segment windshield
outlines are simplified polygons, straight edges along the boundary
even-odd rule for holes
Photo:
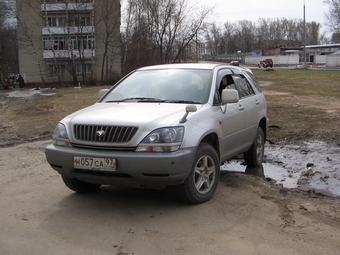
[[[208,94],[212,70],[182,69],[164,69],[162,70],[151,70],[137,71],[125,79],[111,90],[109,94],[106,95],[102,102],[126,102],[130,101],[147,102],[164,102],[187,103],[205,103],[208,99]]]

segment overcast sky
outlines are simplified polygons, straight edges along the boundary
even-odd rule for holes
[[[209,6],[215,5],[215,18],[216,22],[222,24],[227,21],[232,22],[243,20],[250,20],[255,22],[260,18],[278,18],[299,19],[303,19],[303,7],[305,4],[305,10],[306,22],[310,22],[314,21],[319,22],[325,29],[324,20],[324,13],[328,10],[328,6],[323,3],[323,0],[251,0],[197,0],[202,4]]]

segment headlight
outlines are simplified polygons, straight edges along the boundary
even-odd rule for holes
[[[181,144],[184,134],[184,127],[165,127],[167,128],[163,128],[155,130],[148,135],[148,136],[144,138],[135,151],[163,152],[172,152],[178,150]]]
[[[59,122],[57,126],[55,129],[52,137],[53,141],[53,144],[61,146],[64,146],[71,147],[71,145],[69,141],[66,129],[64,125],[60,123]]]

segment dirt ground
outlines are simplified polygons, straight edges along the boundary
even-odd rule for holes
[[[83,195],[74,193],[65,187],[59,175],[52,170],[46,162],[43,149],[51,141],[38,141],[9,148],[0,148],[0,167],[1,171],[0,204],[1,225],[0,238],[0,254],[114,254],[118,255],[133,254],[264,254],[328,254],[332,255],[340,254],[340,198],[325,196],[311,192],[285,189],[260,177],[241,173],[223,173],[216,193],[211,201],[197,206],[192,206],[181,203],[170,190],[143,190],[105,186],[95,193]]]
[[[0,244],[0,254],[114,254],[119,255],[156,254],[271,254],[328,254],[333,255],[340,254],[340,197],[326,196],[312,190],[286,189],[265,178],[250,174],[231,172],[222,172],[220,182],[216,193],[212,200],[204,204],[193,206],[181,203],[169,188],[160,191],[150,190],[143,190],[105,186],[95,193],[83,195],[74,193],[65,187],[59,175],[49,167],[45,159],[44,149],[50,142],[49,137],[44,140],[34,141],[14,146],[0,148],[0,211],[1,219]],[[340,109],[339,103],[320,102],[318,97],[299,98],[297,108],[310,104],[322,108],[327,108],[330,118],[338,122]],[[294,142],[294,137],[288,137],[283,127],[278,128],[272,127],[268,137],[275,142]],[[13,128],[6,120],[0,119],[2,127]],[[339,134],[340,125],[330,127]],[[286,99],[285,103],[293,102],[294,98]]]

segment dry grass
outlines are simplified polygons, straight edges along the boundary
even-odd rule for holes
[[[253,72],[258,81],[269,81],[273,84],[265,89],[272,90],[282,92],[287,92],[292,93],[295,95],[303,95],[307,96],[314,95],[318,95],[326,97],[328,96],[340,99],[340,70],[284,70],[264,71],[264,69],[259,70],[255,69]]]
[[[340,143],[340,120],[339,116],[340,108],[340,71],[318,70],[283,70],[265,71],[261,70],[254,70],[254,75],[260,83],[266,83],[272,85],[262,87],[267,99],[268,107],[268,115],[272,128],[269,129],[269,139],[275,142],[298,142],[306,140],[321,140],[333,143]]]
[[[50,137],[58,121],[69,114],[97,102],[98,91],[103,88],[109,88],[109,86],[101,87],[90,87],[78,89],[72,88],[62,88],[51,91],[46,91],[46,93],[56,93],[56,95],[52,96],[35,95],[31,97],[23,98],[13,98],[7,99],[6,107],[3,111],[3,116],[6,120],[7,123],[12,123],[13,128],[9,131],[7,127],[4,131],[16,133],[7,135],[11,140],[25,141],[31,139],[45,138]],[[8,140],[5,136],[2,141]]]
[[[339,143],[340,133],[340,71],[283,70],[266,71],[255,69],[254,74],[260,84],[268,83],[272,85],[262,87],[268,102],[268,116],[272,126],[269,130],[268,138],[275,142],[296,142],[317,139]],[[17,98],[3,99],[3,105],[0,123],[1,141],[7,144],[18,143],[34,139],[49,139],[58,121],[70,113],[90,105],[96,102],[98,91],[103,88],[110,88],[108,86],[100,87],[87,87],[79,89],[71,88],[59,88],[53,91],[57,95],[51,96],[44,96],[38,95],[27,98]]]

